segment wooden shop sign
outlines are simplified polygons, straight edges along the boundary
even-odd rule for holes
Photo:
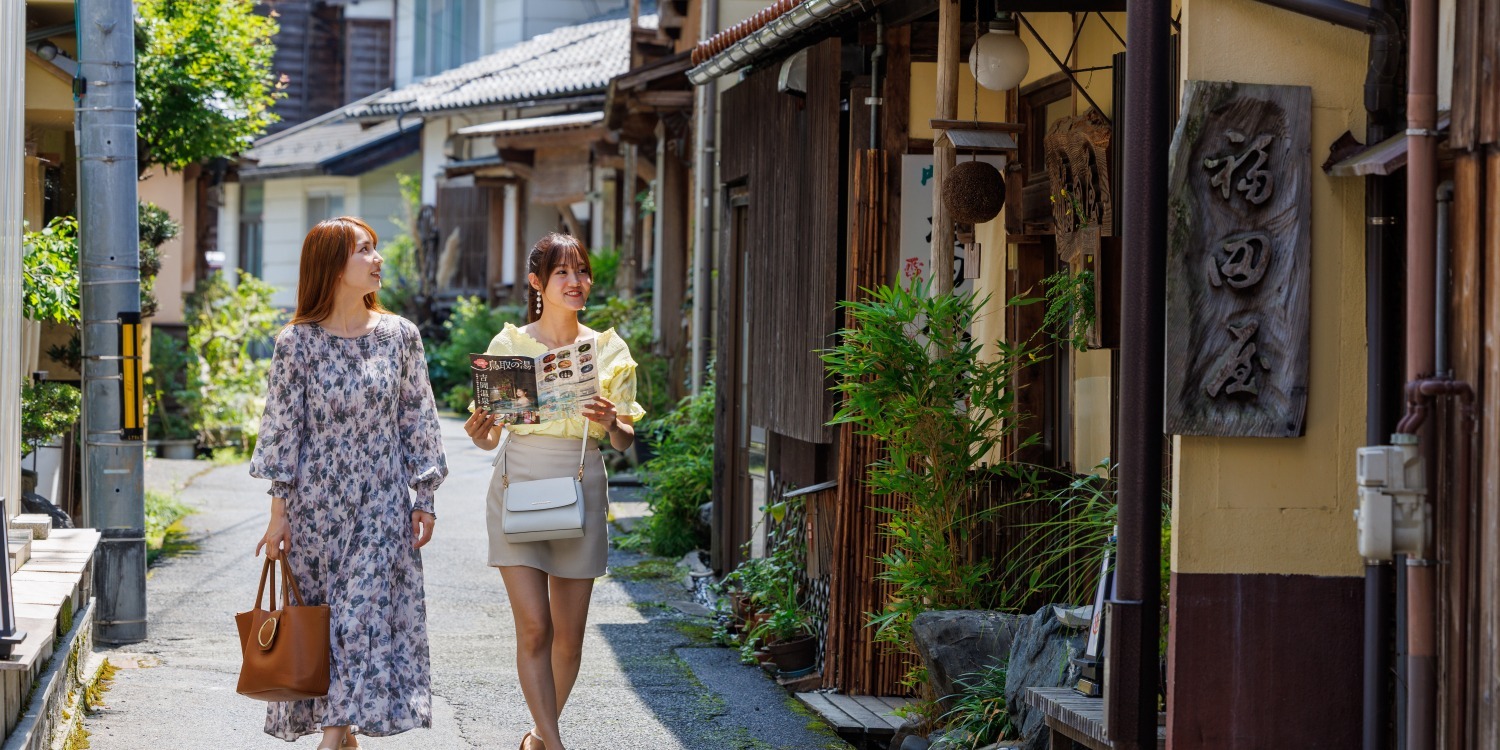
[[[1310,221],[1311,175],[1310,128],[1311,89],[1307,87],[1189,81],[1172,146],[1170,176],[1166,389],[1165,431],[1170,434],[1255,437],[1295,437],[1304,434],[1309,362]]]

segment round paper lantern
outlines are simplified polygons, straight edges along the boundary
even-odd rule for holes
[[[971,72],[981,86],[991,90],[1007,91],[1018,86],[1025,77],[1029,69],[1029,53],[1025,44],[1019,38],[1014,29],[993,29],[978,39],[969,54]]]

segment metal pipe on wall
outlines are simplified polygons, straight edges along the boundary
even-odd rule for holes
[[[1434,373],[1435,350],[1428,340],[1434,330],[1435,232],[1432,200],[1436,190],[1437,100],[1437,0],[1410,0],[1407,114],[1407,203],[1406,274],[1408,282],[1406,298],[1406,379],[1411,385]],[[1437,639],[1436,630],[1436,570],[1433,560],[1407,559],[1408,675],[1406,750],[1431,750],[1436,744]],[[1413,426],[1409,440],[1419,439]],[[1431,440],[1425,452],[1431,459]]]
[[[708,353],[711,347],[711,312],[713,308],[711,261],[713,244],[718,160],[716,151],[718,94],[717,79],[713,78],[695,88],[695,159],[694,170],[697,198],[694,203],[693,293],[690,383],[693,395],[701,392],[708,372]],[[707,40],[718,31],[718,0],[704,0],[701,6],[700,40]]]
[[[84,500],[89,523],[102,532],[95,575],[99,606],[97,640],[113,643],[136,643],[146,638],[146,555],[143,475],[144,441],[124,438],[124,372],[132,363],[122,357],[122,318],[140,312],[133,4],[128,0],[81,0],[78,4],[80,98],[77,113],[79,140],[79,220],[82,299]]]
[[[1169,0],[1133,0],[1126,14],[1130,49],[1126,59],[1126,84],[1130,93],[1123,105],[1125,132],[1132,134],[1125,146],[1124,248],[1120,370],[1118,497],[1119,533],[1116,589],[1109,605],[1109,660],[1105,690],[1108,733],[1116,749],[1139,750],[1156,747],[1160,588],[1159,584],[1164,382],[1168,161],[1171,133],[1171,20]]]

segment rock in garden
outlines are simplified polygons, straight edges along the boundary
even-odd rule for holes
[[[925,736],[930,730],[928,723],[921,716],[914,716],[905,719],[896,732],[889,746],[889,750],[926,750],[929,744]],[[908,745],[907,741],[911,740],[912,744]]]
[[[1027,617],[991,611],[955,610],[926,612],[917,616],[913,622],[914,641],[935,695],[944,700],[945,707],[950,705],[947,699],[962,690],[957,681],[965,676],[1005,660],[1012,649],[1012,638]]]
[[[926,739],[917,735],[909,735],[903,739],[900,745],[892,750],[929,750],[931,743]]]
[[[1060,687],[1073,684],[1078,676],[1070,660],[1082,652],[1087,630],[1065,626],[1054,613],[1054,606],[1062,606],[1065,610],[1072,605],[1052,605],[1044,607],[1026,619],[1014,635],[1009,655],[1005,693],[1013,725],[1020,731],[1022,740],[1016,746],[1025,750],[1044,750],[1047,743],[1043,727],[1043,714],[1025,704],[1026,688],[1043,687]]]

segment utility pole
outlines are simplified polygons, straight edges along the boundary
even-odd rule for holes
[[[79,211],[82,300],[84,511],[88,522],[103,534],[94,575],[99,607],[96,638],[106,643],[134,643],[146,638],[146,558],[139,350],[140,296],[138,231],[134,31],[132,0],[80,0],[77,5],[80,54],[79,79],[75,82],[80,161]]]

